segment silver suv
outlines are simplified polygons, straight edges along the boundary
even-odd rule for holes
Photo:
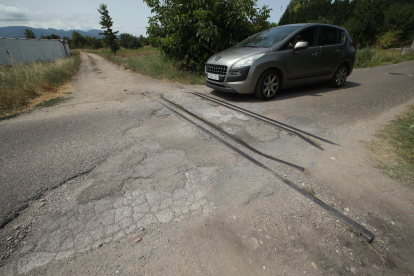
[[[233,47],[218,53],[208,59],[205,67],[206,85],[211,88],[219,91],[245,94],[254,93],[259,99],[266,100],[272,99],[280,89],[290,87],[319,82],[329,82],[332,87],[341,87],[353,70],[356,53],[356,47],[346,30],[341,27],[323,24],[293,24],[273,28],[256,34],[250,37]]]

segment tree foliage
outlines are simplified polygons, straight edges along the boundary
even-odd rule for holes
[[[230,47],[259,31],[269,28],[271,24],[267,21],[271,9],[264,5],[261,9],[256,8],[256,0],[148,0],[144,0],[155,15],[149,19],[149,26],[147,29],[152,45],[160,48],[163,53],[170,59],[174,61],[178,61],[186,67],[201,68],[208,57],[213,54]]]
[[[116,35],[119,31],[113,32],[112,28],[111,28],[113,24],[112,19],[109,15],[106,4],[101,4],[98,10],[98,11],[101,15],[100,20],[101,18],[100,25],[102,26],[101,29],[105,30],[101,33],[98,34],[105,36],[104,41],[107,45],[108,44],[112,53],[115,54],[120,48],[116,41],[117,38]]]
[[[73,31],[72,33],[72,37],[70,45],[71,48],[81,48],[82,46],[87,44],[87,42],[85,38],[77,31]]]
[[[345,26],[353,39],[362,47],[366,47],[374,44],[376,40],[376,35],[381,31],[383,24],[383,14],[381,11],[378,1],[372,0],[361,0],[357,5],[354,11],[353,17],[346,22]]]
[[[93,49],[98,49],[103,47],[103,46],[100,40],[94,37],[87,36],[83,37],[85,38],[87,46],[88,46]]]
[[[143,46],[148,46],[150,45],[150,41],[148,37],[144,37],[143,35],[140,35],[138,39],[139,39],[140,44]]]
[[[332,24],[344,27],[348,30],[355,43],[362,47],[369,46],[378,45],[382,43],[390,45],[389,41],[385,43],[385,40],[390,39],[391,34],[398,34],[398,36],[394,36],[391,44],[411,43],[414,38],[414,1],[410,0],[304,0],[291,0],[280,20],[279,25],[298,23],[312,23],[314,22]],[[398,43],[396,42],[397,37]]]
[[[398,31],[390,31],[378,38],[378,47],[384,49],[388,49],[392,47],[397,47],[401,45],[398,45],[402,34],[403,32],[400,30],[396,30]]]
[[[30,29],[25,29],[24,33],[25,37],[25,38],[30,39],[34,39],[36,38],[33,31]]]
[[[41,33],[41,39],[60,39],[62,38],[58,35],[52,34],[47,36],[43,36]]]
[[[136,49],[140,47],[142,47],[142,45],[139,38],[136,37],[131,34],[125,33],[124,33],[120,35],[119,40],[119,45],[127,49]]]
[[[70,47],[73,48],[85,48],[98,49],[103,47],[101,40],[94,37],[87,36],[83,36],[77,31],[73,31],[72,33],[72,37],[70,40]],[[65,37],[63,37],[63,39],[68,39],[69,41],[69,38]]]

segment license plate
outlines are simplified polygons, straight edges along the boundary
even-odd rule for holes
[[[219,80],[219,75],[217,74],[207,73],[207,78],[215,80]]]

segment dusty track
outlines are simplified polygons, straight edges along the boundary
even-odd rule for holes
[[[414,275],[413,192],[411,187],[394,182],[373,169],[368,161],[369,154],[358,141],[371,139],[374,130],[399,113],[413,96],[413,79],[393,79],[386,72],[412,72],[412,63],[353,72],[348,85],[339,90],[332,90],[322,85],[285,91],[277,100],[266,103],[258,102],[251,97],[217,94],[202,86],[184,86],[155,80],[123,70],[92,54],[82,54],[83,64],[75,81],[71,101],[0,123],[1,190],[2,214],[12,213],[26,203],[30,206],[1,231],[2,274],[59,275],[294,275],[302,274],[321,275]],[[265,171],[237,154],[161,106],[157,101],[159,93],[239,137],[244,141],[265,153],[306,167],[303,173],[247,152],[283,176],[301,186],[312,187],[318,197],[370,229],[380,240],[372,246],[384,257],[386,263],[342,223]],[[236,112],[203,100],[186,92],[192,90],[206,93],[336,142],[342,146],[323,144],[326,151],[321,151],[288,134]],[[377,90],[392,82],[392,94]],[[95,66],[87,56],[95,58]],[[147,92],[153,99],[143,96]]]

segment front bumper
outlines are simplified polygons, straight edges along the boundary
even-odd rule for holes
[[[215,84],[208,81],[206,81],[205,85],[210,88],[214,89],[218,91],[229,93],[238,93],[235,89],[227,87],[220,85]]]
[[[251,75],[248,73],[252,72],[251,67],[247,67],[235,69],[232,69],[220,72],[218,80],[215,80],[207,78],[207,73],[218,73],[214,71],[212,72],[207,70],[207,66],[207,65],[211,66],[216,66],[214,65],[206,64],[206,70],[205,74],[206,78],[206,86],[215,90],[228,93],[233,93],[248,94],[253,93],[250,86],[251,82],[250,83]]]

